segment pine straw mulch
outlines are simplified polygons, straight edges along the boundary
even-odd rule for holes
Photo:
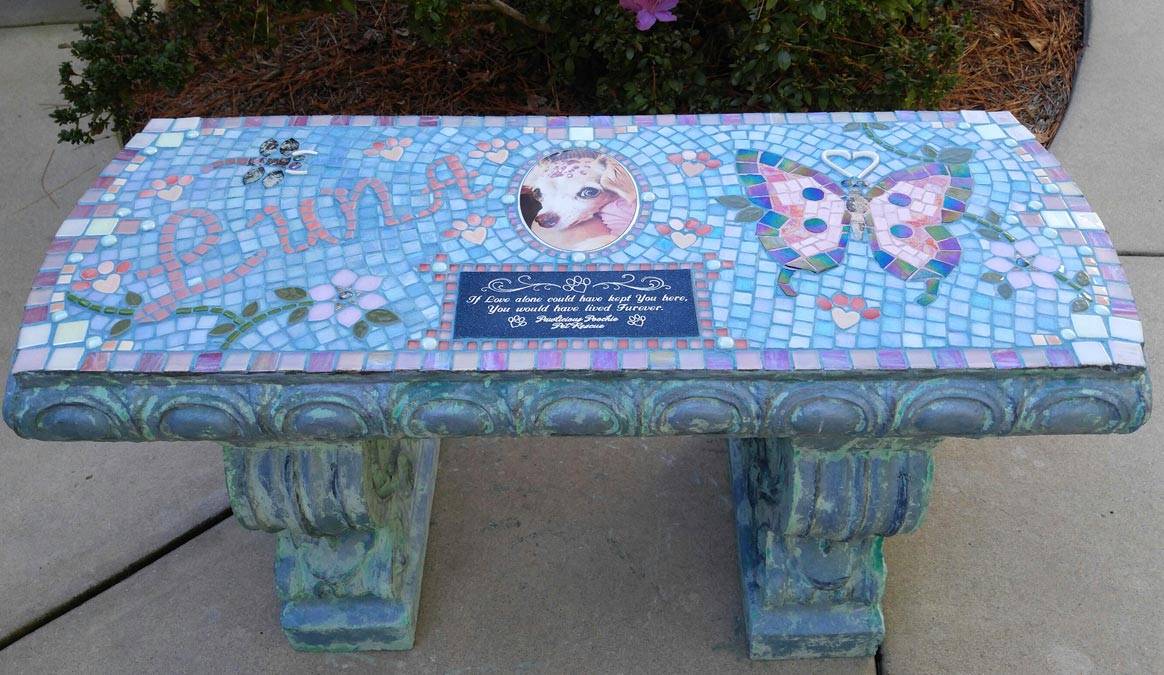
[[[959,83],[954,91],[943,100],[942,107],[948,109],[1008,109],[1037,135],[1041,142],[1048,145],[1057,132],[1067,108],[1079,58],[1084,47],[1084,0],[962,0],[974,19],[966,38],[967,48],[959,64]]]
[[[274,47],[257,48],[244,43],[225,43],[214,26],[206,26],[196,48],[197,73],[177,95],[156,91],[134,92],[141,124],[152,117],[227,116],[273,114],[339,114],[550,115],[588,112],[586,100],[576,92],[552,91],[537,74],[545,69],[535,53],[517,57],[503,48],[496,36],[492,15],[486,13],[469,34],[456,36],[451,49],[433,49],[407,32],[401,2],[359,2],[359,15],[315,13],[279,17],[273,26]],[[966,50],[959,64],[959,85],[940,105],[945,109],[1009,109],[1044,142],[1050,143],[1065,113],[1083,40],[1083,0],[962,0],[971,17]]]

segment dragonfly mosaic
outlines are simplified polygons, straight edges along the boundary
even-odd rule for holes
[[[14,370],[292,371],[613,369],[843,369],[1068,367],[1082,365],[1143,365],[1141,322],[1103,223],[1058,162],[1009,113],[771,114],[554,118],[292,117],[154,120],[119,153],[60,227],[25,308]],[[691,270],[699,336],[615,338],[453,339],[458,275],[465,271],[611,272],[649,270]]]

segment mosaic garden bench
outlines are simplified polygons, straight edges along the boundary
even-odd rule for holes
[[[154,120],[120,152],[60,227],[28,298],[5,400],[5,419],[21,436],[49,440],[218,440],[224,443],[227,482],[233,511],[244,526],[278,533],[275,577],[283,628],[294,647],[307,650],[404,649],[412,645],[440,437],[723,434],[729,452],[749,650],[756,659],[871,654],[882,639],[883,538],[918,527],[930,495],[933,445],[942,436],[1132,432],[1147,420],[1150,402],[1141,326],[1124,272],[1100,220],[1058,163],[1009,113],[883,113],[560,118],[302,117]]]

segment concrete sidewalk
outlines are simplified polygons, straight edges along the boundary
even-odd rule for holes
[[[0,599],[0,643],[26,625],[122,571],[227,508],[220,449],[215,444],[47,444],[19,439],[6,425],[0,424]],[[29,288],[52,236],[79,197],[119,148],[113,139],[105,138],[91,146],[55,145],[57,128],[47,115],[60,100],[56,73],[58,64],[69,55],[57,46],[74,38],[74,28],[60,25],[0,29],[0,135],[3,139],[6,160],[0,163],[0,232],[5,232],[5,245],[0,248],[0,316],[20,317]],[[0,381],[5,381],[18,324],[11,320],[0,325]]]
[[[0,599],[0,641],[62,605],[75,607],[0,652],[0,672],[409,671],[872,673],[873,659],[752,664],[745,657],[724,445],[715,439],[455,441],[443,445],[415,650],[403,654],[307,655],[289,650],[280,632],[272,578],[273,536],[243,531],[232,519],[200,531],[226,509],[220,454],[213,444],[48,444],[22,441],[0,425]],[[1164,555],[1164,461],[1160,456],[1164,417],[1158,413],[1144,430],[1129,436],[944,441],[936,453],[934,497],[920,532],[887,540],[886,640],[882,670],[892,673],[996,673],[1164,672],[1164,583],[1158,562]],[[1161,136],[1149,124],[1164,103],[1157,81],[1164,65],[1164,46],[1150,29],[1164,18],[1164,7],[1150,2],[1094,3],[1091,37],[1070,113],[1053,148],[1103,216],[1124,257],[1145,320],[1150,368],[1164,373],[1164,357],[1155,342],[1164,332],[1164,235],[1151,226],[1159,204]],[[108,139],[92,147],[56,146],[47,112],[57,99],[55,70],[69,27],[0,29],[0,133],[14,162],[0,163],[0,223],[10,242],[0,249],[0,311],[17,317],[45,246],[67,209],[116,148]],[[75,599],[192,530],[200,534],[85,603]],[[0,353],[9,354],[16,331],[0,325]]]

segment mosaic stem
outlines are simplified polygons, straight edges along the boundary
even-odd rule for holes
[[[213,306],[196,306],[194,307],[188,307],[178,308],[174,310],[174,314],[185,315],[200,313],[207,313],[220,315],[229,320],[237,325],[245,321],[241,316],[234,312],[221,307]]]
[[[236,340],[255,326],[261,323],[271,317],[287,311],[302,307],[307,307],[313,305],[314,301],[309,300],[294,303],[290,303],[274,308],[269,309],[250,318],[243,322],[225,338],[221,346],[226,349]]]
[[[869,124],[863,124],[862,126],[866,136],[877,145],[904,158],[925,162],[931,162],[935,159],[933,158],[907,152],[877,136]]]
[[[67,301],[94,312],[108,315],[131,316],[136,311],[132,308],[127,308],[108,306],[97,303],[87,300],[70,292],[65,295]]]
[[[989,228],[997,233],[1011,243],[1015,242],[1016,238],[1004,229],[998,224],[968,212],[963,212],[962,218],[979,225]]]

